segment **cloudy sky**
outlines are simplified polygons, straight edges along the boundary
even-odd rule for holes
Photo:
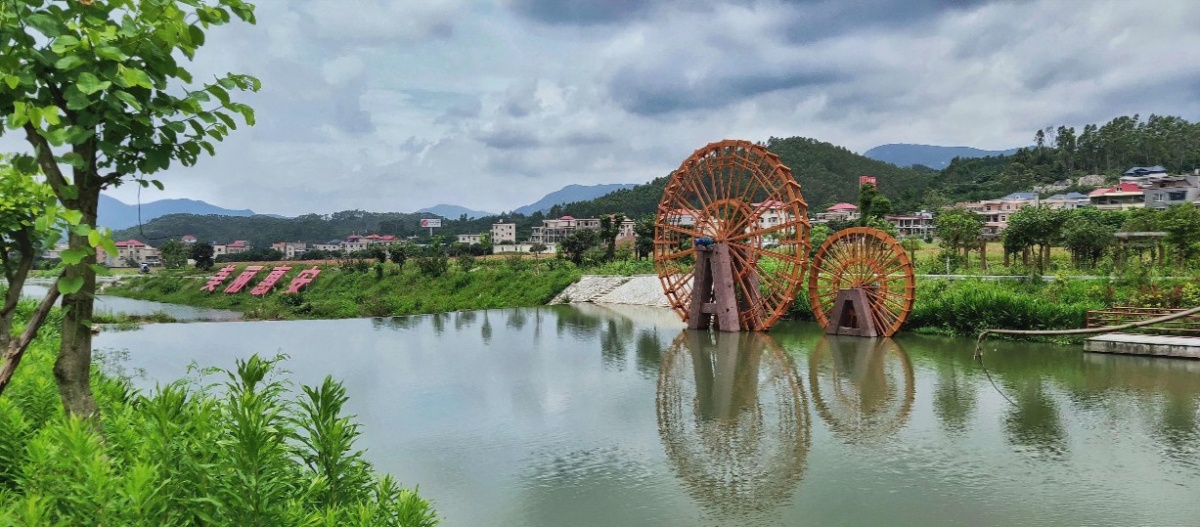
[[[1162,113],[1200,120],[1200,2],[1189,0],[1136,1],[1040,0],[1009,2],[953,0],[258,0],[258,25],[235,24],[212,31],[193,68],[196,78],[227,71],[255,74],[264,82],[262,92],[241,97],[258,110],[258,126],[240,129],[197,165],[161,174],[167,191],[142,192],[143,201],[187,196],[227,207],[290,215],[344,210],[405,211],[445,202],[491,211],[511,211],[567,184],[640,183],[668,173],[696,148],[720,138],[816,137],[861,152],[879,144],[903,142],[1001,149],[1028,144],[1037,127],[1105,122],[1116,115]],[[111,193],[129,203],[136,197],[129,184]]]

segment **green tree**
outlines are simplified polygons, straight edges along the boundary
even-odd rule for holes
[[[172,239],[162,244],[159,249],[164,266],[169,269],[176,269],[185,266],[191,250],[181,241]]]
[[[1169,207],[1164,211],[1162,220],[1163,230],[1166,234],[1163,241],[1173,249],[1178,258],[1177,263],[1182,268],[1198,254],[1200,254],[1200,210],[1190,204],[1183,204]]]
[[[388,249],[388,251],[391,261],[396,264],[400,268],[401,272],[409,256],[408,246],[405,244],[393,244]]]
[[[1103,213],[1096,208],[1087,207],[1070,211],[1062,227],[1063,244],[1071,253],[1074,264],[1078,267],[1093,268],[1114,241],[1114,235],[1116,228],[1104,222],[1102,217]]]
[[[223,140],[236,125],[232,115],[240,114],[248,125],[254,121],[251,107],[232,101],[229,90],[258,90],[259,82],[251,76],[230,74],[198,87],[180,60],[191,60],[204,41],[206,29],[228,23],[232,17],[254,23],[254,6],[241,0],[157,0],[89,1],[6,0],[0,3],[0,110],[8,130],[26,138],[34,154],[21,156],[13,162],[27,174],[39,167],[61,204],[82,214],[80,224],[88,226],[68,231],[69,250],[83,259],[65,267],[61,346],[54,370],[64,408],[72,415],[95,419],[99,411],[91,391],[91,322],[96,284],[93,247],[101,245],[103,234],[95,231],[98,198],[102,189],[129,181],[162,186],[144,176],[169,168],[173,161],[188,167],[196,162],[201,152],[214,153],[213,142]]]
[[[600,222],[600,227],[599,238],[605,244],[604,261],[610,261],[615,258],[616,240],[620,232],[620,226],[625,221],[625,217],[621,214],[609,214],[601,217]]]
[[[207,242],[198,242],[193,244],[191,248],[190,257],[195,263],[197,269],[206,271],[212,269],[214,262],[214,249],[211,243]]]
[[[0,157],[0,268],[5,280],[3,303],[0,307],[0,353],[4,354],[0,366],[0,394],[2,394],[23,356],[58,297],[60,292],[57,281],[48,289],[48,293],[28,320],[21,335],[14,339],[12,333],[17,306],[25,283],[36,259],[43,248],[54,244],[60,235],[60,230],[66,226],[62,218],[67,213],[58,204],[50,188],[9,164],[8,158]],[[72,211],[71,216],[78,220],[79,214]]]
[[[960,249],[964,256],[968,256],[970,251],[978,246],[977,242],[981,236],[984,222],[980,215],[967,209],[956,207],[942,210],[938,215],[935,221],[935,227],[937,234],[945,249],[956,255]]]
[[[652,255],[654,244],[656,223],[657,219],[655,215],[645,215],[634,224],[634,232],[636,237],[635,246],[635,254],[638,259],[642,259]]]
[[[1034,264],[1040,272],[1045,272],[1049,268],[1051,248],[1061,236],[1061,231],[1065,216],[1062,211],[1055,210],[1042,206],[1021,208],[1009,216],[1008,224],[1004,232],[1005,248],[1006,252],[1025,251],[1036,246],[1038,250],[1034,255]]]
[[[566,236],[560,241],[559,245],[562,251],[577,265],[582,265],[585,252],[589,249],[598,245],[599,239],[596,231],[589,229],[576,229],[570,234]]]

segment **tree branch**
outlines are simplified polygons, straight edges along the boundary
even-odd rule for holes
[[[31,123],[26,123],[24,127],[28,142],[34,147],[38,163],[59,200],[65,205],[71,208],[76,208],[74,199],[66,199],[61,191],[70,184],[65,178],[58,166],[53,154],[51,147],[48,142]]]
[[[0,365],[0,396],[4,392],[29,345],[36,336],[38,331],[44,322],[48,314],[59,298],[58,277],[49,287],[47,293],[30,318],[20,338],[9,343],[3,361]]]

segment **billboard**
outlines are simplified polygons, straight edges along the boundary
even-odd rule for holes
[[[864,175],[860,175],[860,186],[865,184],[869,184],[873,186],[877,186],[876,183],[876,179],[874,176]]]
[[[438,228],[442,227],[440,218],[435,218],[433,219],[421,219],[420,224],[422,228]]]

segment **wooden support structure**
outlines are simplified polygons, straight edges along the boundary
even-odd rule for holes
[[[710,246],[696,246],[696,268],[691,295],[691,307],[688,313],[688,329],[707,329],[712,326],[721,331],[730,332],[740,332],[738,304],[734,289],[733,267],[728,246],[719,242]]]
[[[839,291],[835,300],[829,323],[825,328],[826,334],[833,334],[866,337],[878,337],[880,333],[875,324],[867,294],[863,288],[844,289]]]

